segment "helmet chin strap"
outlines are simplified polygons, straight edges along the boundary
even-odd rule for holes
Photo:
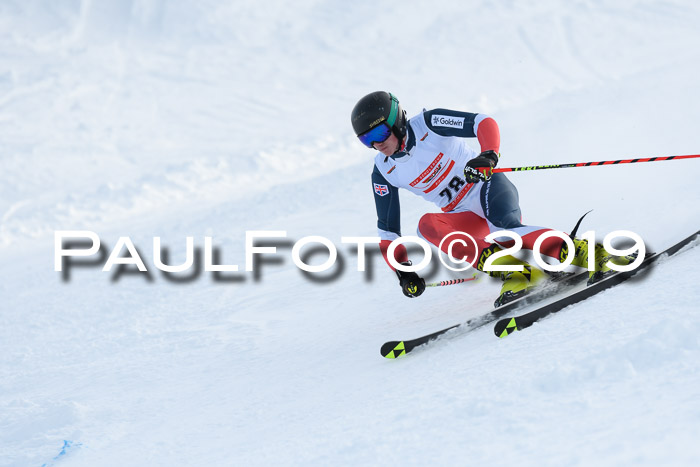
[[[397,153],[401,151],[405,148],[405,144],[407,137],[408,136],[404,136],[402,139],[398,140],[397,148],[396,149],[392,155]]]
[[[392,155],[397,153],[401,151],[401,150],[405,148],[405,142],[407,138],[406,121],[406,112],[402,110],[402,114],[396,118],[401,118],[403,122],[402,129],[401,131],[395,124],[392,128],[392,133],[397,137],[398,143],[396,149]]]

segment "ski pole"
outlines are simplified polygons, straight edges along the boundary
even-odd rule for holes
[[[696,158],[700,157],[700,154],[696,155],[686,155],[668,156],[644,158],[616,160],[589,162],[569,163],[562,164],[544,165],[518,167],[506,168],[499,168],[493,169],[493,173],[523,171],[564,168],[581,167],[605,165],[611,165],[632,163],[645,162],[663,161]]]
[[[426,283],[425,286],[428,287],[436,287],[459,284],[470,281],[474,281],[477,277],[477,274],[474,274],[472,277],[459,279],[449,280],[431,283]]]

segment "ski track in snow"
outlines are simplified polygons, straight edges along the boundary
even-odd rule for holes
[[[403,360],[382,360],[378,347],[387,340],[413,338],[487,312],[501,285],[492,279],[426,291],[418,300],[405,299],[380,257],[373,257],[369,282],[356,270],[356,257],[339,237],[375,235],[374,204],[370,188],[371,156],[352,136],[348,116],[358,97],[379,88],[393,91],[411,116],[425,106],[491,113],[501,125],[503,167],[697,153],[696,123],[700,120],[696,78],[700,61],[699,6],[686,1],[571,2],[443,4],[429,8],[414,0],[397,9],[390,3],[268,2],[263,10],[255,3],[140,0],[63,3],[9,0],[0,4],[0,299],[0,465],[184,465],[357,464],[694,465],[700,455],[695,439],[700,419],[697,266],[700,247],[664,261],[642,278],[605,292],[505,339],[495,339],[490,325],[468,335],[449,336]],[[661,249],[699,229],[698,160],[512,174],[519,189],[524,222],[569,231],[581,214],[593,208],[583,227],[600,237],[622,228],[639,233],[651,249]],[[345,267],[338,279],[323,283],[308,281],[292,263],[289,242],[279,247],[278,262],[261,265],[259,278],[243,271],[245,230],[286,230],[291,242],[308,235],[323,235],[337,245]],[[53,230],[97,231],[108,252],[122,235],[131,237],[152,273],[115,275],[93,267],[73,268],[69,283],[53,270]],[[174,265],[184,261],[185,236],[193,236],[198,248],[211,235],[224,263],[240,265],[242,271],[216,283],[209,272],[177,284],[153,268],[152,238],[160,235]],[[411,235],[422,213],[436,210],[418,198],[402,195],[402,233]],[[457,277],[440,267],[432,280]]]

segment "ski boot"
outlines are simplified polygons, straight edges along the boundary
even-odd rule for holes
[[[587,284],[591,285],[616,272],[607,265],[608,261],[611,261],[615,264],[621,266],[630,264],[636,259],[637,253],[626,256],[615,256],[606,251],[602,244],[596,243],[594,247],[595,248],[594,261],[594,270],[589,270],[589,278]],[[589,245],[587,240],[583,240],[572,238],[575,248],[575,254],[572,265],[584,268],[588,268],[588,257]],[[565,242],[560,253],[560,261],[562,262],[568,257],[568,247]]]
[[[500,278],[503,282],[499,297],[495,300],[494,305],[496,308],[520,298],[528,293],[538,286],[545,282],[547,274],[525,262],[509,255],[498,258],[491,264],[496,265],[523,265],[523,271],[484,271],[483,268],[485,260],[494,253],[503,249],[493,244],[491,247],[484,249],[479,259],[477,270],[488,273],[491,277]]]

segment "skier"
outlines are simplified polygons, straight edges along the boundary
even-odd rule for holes
[[[388,92],[376,91],[359,100],[352,111],[351,122],[356,135],[364,145],[377,150],[372,178],[377,214],[381,253],[397,275],[403,292],[408,297],[419,297],[425,289],[425,281],[415,272],[405,272],[394,269],[388,261],[387,250],[390,243],[401,236],[400,219],[399,188],[403,188],[437,205],[443,212],[424,214],[418,223],[418,235],[438,247],[445,236],[458,230],[471,235],[477,243],[466,241],[466,245],[454,244],[451,252],[453,257],[471,262],[477,257],[476,269],[482,272],[487,258],[504,247],[513,246],[510,238],[490,244],[483,239],[492,232],[506,229],[521,236],[524,249],[532,249],[538,236],[553,229],[522,224],[517,188],[501,173],[492,173],[499,161],[500,133],[496,121],[487,115],[443,109],[426,110],[408,120],[397,98]],[[501,292],[495,302],[497,307],[522,296],[547,279],[546,273],[515,257],[507,255],[494,260],[493,265],[523,265],[523,271],[492,271],[487,273],[503,281]],[[553,237],[545,240],[540,247],[541,254],[563,262],[568,256],[568,248],[561,238]],[[612,257],[597,243],[595,249],[595,270],[589,273],[589,282],[596,281],[613,271],[605,264]],[[588,242],[574,238],[575,251],[572,265],[587,268]],[[398,245],[394,253],[395,260],[402,265],[411,265],[404,245]],[[481,151],[477,153],[467,145],[464,138],[475,138],[479,141]],[[627,264],[635,258],[625,257],[615,263]],[[442,250],[448,254],[446,241]]]

